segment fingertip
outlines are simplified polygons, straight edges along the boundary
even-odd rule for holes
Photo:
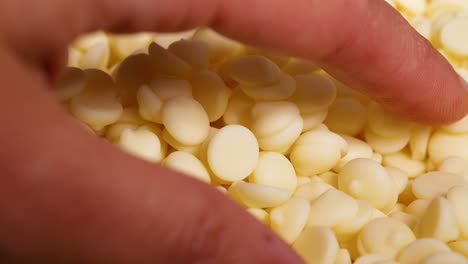
[[[449,104],[449,109],[447,114],[442,116],[437,125],[445,125],[453,123],[460,120],[465,117],[468,113],[468,84],[462,77],[457,74],[458,78],[459,87],[455,88],[459,91],[453,94],[454,100],[451,108]]]
[[[419,61],[419,72],[421,76],[421,81],[417,82],[418,87],[414,87],[414,98],[422,98],[425,107],[415,113],[415,120],[432,126],[447,125],[455,122],[466,116],[468,112],[468,83],[458,73],[446,58],[440,53],[427,41],[429,47],[426,51],[423,58]],[[405,113],[411,113],[409,108]],[[417,72],[412,75],[418,76]]]
[[[395,104],[393,108],[403,117],[405,116],[413,121],[424,124],[434,126],[438,126],[451,124],[465,117],[468,113],[468,83],[457,74],[453,69],[449,69],[446,73],[437,73],[427,78],[434,85],[428,89],[414,89],[419,91],[419,94],[414,94],[414,101],[420,100],[421,104],[413,103],[408,103],[403,105]]]
[[[406,100],[404,101],[397,97],[394,97],[390,99],[375,99],[376,102],[380,104],[386,109],[404,119],[424,125],[437,126],[448,125],[458,121],[463,118],[468,114],[468,94],[465,89],[468,87],[467,82],[458,84],[449,88],[445,85],[441,85],[437,90],[436,88],[433,95],[428,95],[432,92],[428,90],[426,94],[420,94],[412,100]]]
[[[446,125],[447,124],[453,123],[460,120],[465,117],[468,113],[468,84],[462,77],[458,76],[460,88],[458,90],[460,91],[456,101],[453,105],[453,109],[447,116],[447,118],[441,120],[440,124]]]
[[[465,101],[467,101],[466,98],[468,98],[468,82],[463,78],[459,75],[457,74],[458,75],[458,79],[460,84],[461,90],[465,91],[464,92]]]

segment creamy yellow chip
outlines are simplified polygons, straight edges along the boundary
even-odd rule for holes
[[[383,109],[382,107],[375,103],[370,103],[368,107],[368,124],[370,129],[376,134],[385,137],[391,137],[406,136],[410,133],[411,127],[411,123]]]
[[[251,124],[252,132],[259,138],[273,135],[287,127],[291,122],[299,116],[299,110],[297,106],[293,103],[285,101],[278,101],[274,102],[262,102],[255,104],[252,110],[251,117],[252,115],[252,126]]]
[[[105,97],[86,95],[81,95],[72,99],[70,103],[70,109],[73,115],[91,127],[96,130],[100,130],[106,126],[116,122],[120,117],[122,113],[123,109],[121,104],[114,98],[110,97]]]
[[[378,209],[385,209],[396,197],[397,187],[393,179],[388,174],[386,170],[381,165],[374,161],[369,159],[355,159],[346,164],[339,173],[338,176],[338,181],[339,189],[347,193],[357,199],[363,199],[369,201],[372,205]]]
[[[449,247],[454,251],[463,255],[468,258],[468,240],[458,240],[460,241],[456,241],[450,242],[448,243]]]
[[[259,145],[262,150],[267,151],[275,151],[280,153],[285,154],[289,153],[293,144],[300,135],[303,128],[304,120],[298,115],[289,125],[282,130],[275,134],[269,136],[258,138]]]
[[[462,176],[456,174],[440,172],[431,172],[421,175],[414,180],[412,184],[412,188],[413,192],[417,198],[431,200],[436,197],[444,195],[453,187],[461,185],[468,185]]]
[[[421,218],[425,213],[431,202],[430,200],[418,199],[413,201],[406,207],[405,211],[411,214],[417,216],[415,217]]]
[[[407,174],[410,179],[414,178],[420,175],[425,172],[426,166],[424,162],[419,160],[413,160],[408,152],[403,150],[399,152],[385,155],[384,156],[382,164],[385,166],[398,168],[402,170]]]
[[[249,176],[255,169],[257,165],[259,154],[259,149],[257,141],[253,133],[245,127],[238,125],[230,125],[222,128],[214,135],[209,144],[207,151],[207,157],[209,166],[216,176],[223,180],[231,182],[242,180]]]
[[[400,253],[398,259],[401,264],[418,264],[426,258],[436,253],[441,252],[449,252],[450,248],[444,243],[439,240],[431,238],[425,238],[419,239],[414,241],[405,247]]]
[[[223,81],[216,73],[209,71],[200,71],[194,75],[191,82],[193,91],[192,91],[194,99],[198,101],[204,108],[208,115],[210,122],[213,122],[221,118],[225,113],[228,106],[229,99],[231,92],[229,88],[227,88]]]
[[[150,44],[154,39],[154,35],[150,33],[142,32],[144,33],[130,34],[122,34],[114,35],[110,36],[110,45],[112,53],[119,59],[123,59],[128,56],[132,54],[136,51],[142,49],[147,49]]]
[[[226,37],[208,28],[203,27],[196,30],[193,34],[191,39],[196,40],[203,41],[209,44],[209,52],[210,62],[215,63],[239,53],[243,48],[242,44]]]
[[[460,254],[453,252],[439,252],[424,259],[421,263],[422,264],[467,264],[468,262],[467,258]]]
[[[230,77],[242,84],[249,85],[260,85],[260,86],[273,84],[279,81],[281,76],[281,72],[278,66],[271,61],[265,57],[256,55],[250,55],[246,56],[242,56],[233,60],[229,66],[230,73]]]
[[[357,235],[364,226],[372,220],[373,214],[372,205],[368,201],[362,200],[357,200],[358,210],[355,216],[350,220],[340,224],[334,226],[332,229],[335,233],[339,241],[348,241]]]
[[[211,182],[209,173],[203,164],[198,158],[191,154],[186,152],[181,151],[173,152],[166,157],[162,163],[164,165],[175,170],[185,174],[193,177],[204,182],[210,183]]]
[[[270,223],[270,217],[269,213],[262,209],[256,208],[247,208],[246,210],[259,221],[264,224],[267,225],[271,224]]]
[[[294,94],[290,98],[291,101],[297,104],[302,114],[311,114],[323,111],[325,109],[326,109],[332,104],[336,97],[336,87],[332,81],[325,76],[315,74],[311,75],[299,75],[295,77],[297,87]]]
[[[256,168],[254,170],[249,178],[250,182],[263,185],[281,188],[289,190],[292,192],[296,189],[297,184],[297,180],[296,173],[293,166],[289,160],[283,155],[279,153],[273,152],[262,152],[259,156]]]
[[[409,144],[411,152],[411,158],[417,160],[423,160],[426,158],[428,145],[430,137],[432,131],[431,127],[416,125],[412,128]]]
[[[449,190],[447,194],[447,198],[450,203],[456,220],[459,228],[461,237],[468,240],[468,186],[458,186]]]
[[[278,206],[286,202],[292,195],[291,191],[284,189],[256,184],[243,182],[244,181],[239,181],[234,183],[229,187],[228,191],[231,196],[242,204],[248,207],[259,208],[269,208],[273,207]]]
[[[161,139],[155,134],[149,130],[144,128],[134,130],[127,128],[122,131],[119,139],[118,144],[122,149],[129,153],[146,160],[152,162],[157,162],[161,161],[163,157],[161,149]]]
[[[419,226],[419,235],[422,237],[431,237],[446,242],[455,240],[459,237],[460,233],[452,206],[448,200],[442,197],[439,197],[432,200],[426,211],[422,217]]]
[[[304,199],[293,197],[288,201],[284,204],[278,207],[274,208],[270,211],[270,222],[272,229],[276,231],[286,242],[291,243],[295,241],[298,237],[306,225],[308,217],[309,217],[310,205],[308,201]]]
[[[430,157],[434,162],[438,164],[448,157],[455,156],[468,160],[468,134],[450,134],[440,131],[438,131],[432,135],[429,144],[428,152]]]
[[[161,47],[157,43],[153,42],[149,47],[149,55],[151,59],[154,69],[158,72],[165,75],[179,77],[186,77],[191,73],[192,69],[191,65],[180,58],[171,52]]]
[[[351,197],[346,194],[345,193],[335,189],[329,189],[314,201],[312,202],[310,212],[308,223],[308,226],[326,226],[331,228],[337,225],[345,223],[351,220],[357,215],[359,207],[357,202]]]
[[[376,134],[368,129],[367,129],[364,134],[365,139],[368,144],[377,152],[383,154],[389,154],[398,152],[405,148],[409,142],[410,138],[410,134],[403,134],[399,136],[391,137],[384,137]]]
[[[352,98],[338,98],[330,107],[325,123],[333,132],[342,134],[346,134],[352,136],[356,136],[360,134],[364,129],[366,122],[366,110],[364,106],[357,100]]]
[[[298,187],[294,195],[295,196],[305,199],[312,202],[314,201],[327,191],[330,189],[334,189],[332,188],[334,187],[325,182],[321,180],[314,179],[309,183],[307,183]]]
[[[186,145],[195,145],[200,144],[208,137],[210,126],[208,116],[201,104],[192,98],[184,97],[177,97],[166,102],[162,109],[161,115],[163,124],[170,134],[179,142]]]
[[[241,89],[237,89],[233,91],[228,103],[227,108],[223,116],[223,120],[226,125],[242,125],[246,127],[250,127],[251,123],[251,110],[255,104],[253,100],[244,94]]]
[[[301,256],[302,256],[307,263],[314,264],[329,263],[333,263],[338,253],[339,249],[339,245],[333,233],[329,228],[317,226],[312,227],[308,227],[302,232],[298,238],[292,245],[293,249]]]
[[[54,90],[54,94],[59,101],[66,101],[78,95],[85,89],[86,85],[86,74],[80,69],[78,68],[68,67],[62,75]]]
[[[365,226],[359,235],[358,240],[359,247],[358,248],[361,254],[379,254],[391,259],[395,259],[400,251],[402,249],[415,240],[416,238],[414,234],[408,226],[392,218],[378,218],[373,220]]]
[[[168,48],[168,50],[189,64],[194,69],[209,69],[209,46],[206,42],[198,40],[186,40],[182,39],[171,44]]]

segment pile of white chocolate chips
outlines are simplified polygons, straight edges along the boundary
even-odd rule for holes
[[[57,99],[79,120],[96,135],[107,139],[125,151],[150,162],[159,163],[192,176],[211,185],[232,198],[281,237],[309,263],[332,264],[356,263],[361,264],[460,264],[468,262],[468,117],[452,125],[441,127],[422,126],[394,116],[367,98],[340,83],[309,61],[282,56],[249,47],[226,38],[207,28],[200,28],[192,31],[170,34],[143,33],[131,35],[114,35],[98,32],[80,38],[70,47],[69,66],[55,92]],[[468,80],[468,0],[395,0],[390,3],[450,61],[461,76]]]

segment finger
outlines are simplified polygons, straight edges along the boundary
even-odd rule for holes
[[[285,51],[314,60],[327,71],[350,86],[365,93],[388,109],[401,115],[418,121],[435,125],[455,121],[466,115],[468,110],[468,88],[445,59],[392,8],[383,1],[350,1],[344,0],[316,1],[298,0],[293,4],[283,6],[277,2],[270,4],[276,10],[267,12],[260,16],[247,16],[243,19],[235,19],[248,12],[247,7],[233,4],[219,15],[218,28],[236,38]],[[267,6],[266,1],[257,0],[257,7]],[[258,34],[254,33],[259,28],[264,29]],[[252,29],[245,33],[240,28]],[[248,8],[255,10],[255,5]]]
[[[122,263],[185,263],[302,263],[298,257],[266,227],[256,221],[225,196],[208,185],[165,169],[157,165],[143,162],[118,151],[108,143],[86,132],[56,104],[46,90],[46,81],[38,71],[23,68],[13,56],[0,48],[0,67],[3,71],[0,80],[2,84],[14,89],[4,89],[4,93],[0,98],[0,121],[4,126],[0,135],[0,166],[2,173],[0,180],[0,259],[2,263],[87,263],[91,264]]]
[[[60,37],[55,36],[51,43],[64,45],[79,33],[98,28],[134,30],[179,30],[200,25],[209,25],[229,36],[255,45],[310,59],[316,62],[343,82],[363,92],[392,111],[419,121],[436,125],[451,122],[464,116],[468,111],[467,87],[444,58],[422,37],[416,33],[404,19],[384,1],[316,0],[272,1],[263,0],[247,1],[234,1],[212,0],[194,1],[190,0],[116,1],[105,0],[97,1],[55,1],[59,4],[50,6],[55,8],[54,15],[39,17],[38,15],[27,18],[31,21],[40,20],[43,29],[36,34],[41,34],[46,28],[54,32],[61,32]],[[73,22],[71,23],[57,23],[59,19]],[[25,45],[26,41],[20,41],[18,45]],[[43,4],[39,1],[30,1],[37,4]],[[17,9],[22,5],[16,2]]]

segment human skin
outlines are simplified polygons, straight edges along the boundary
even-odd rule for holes
[[[300,259],[286,244],[227,197],[205,184],[157,165],[134,158],[83,130],[55,101],[50,90],[62,69],[68,44],[80,34],[100,29],[117,32],[154,31],[177,31],[202,25],[209,26],[230,37],[258,47],[312,60],[345,83],[365,93],[394,112],[428,124],[445,124],[459,119],[467,113],[468,105],[466,84],[461,80],[448,63],[389,6],[382,0],[290,0],[286,1],[252,0],[233,1],[221,0],[71,0],[26,1],[3,0],[0,4],[0,61],[2,92],[0,99],[0,220],[0,263],[87,263],[91,264],[124,263],[254,263],[259,264],[302,263]]]

